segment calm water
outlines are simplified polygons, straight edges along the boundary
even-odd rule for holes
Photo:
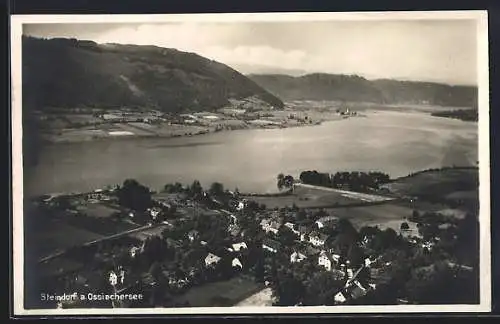
[[[53,145],[43,148],[38,166],[25,170],[25,192],[27,196],[52,192],[79,191],[93,189],[110,184],[121,184],[125,178],[134,178],[156,189],[161,188],[165,183],[177,181],[190,184],[195,178],[207,186],[214,181],[221,181],[229,190],[237,187],[242,191],[272,192],[276,190],[276,175],[281,172],[297,175],[303,170],[314,170],[330,172],[356,170],[364,171],[379,170],[389,173],[393,177],[406,175],[411,172],[434,167],[456,165],[474,165],[477,160],[477,124],[450,119],[434,117],[421,113],[407,113],[379,111],[367,113],[367,118],[354,118],[325,123],[318,126],[268,130],[246,130],[217,133],[187,138],[161,139],[136,139]]]

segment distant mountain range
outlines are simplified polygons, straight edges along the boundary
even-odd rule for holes
[[[248,78],[235,70],[223,64],[192,53],[183,52],[173,49],[150,46],[107,44],[98,44],[94,42],[60,38],[54,39],[42,39],[30,37],[23,37],[22,61],[23,65],[23,105],[27,108],[43,109],[45,107],[150,108],[171,112],[198,111],[216,109],[230,104],[230,99],[238,99],[251,98],[259,100],[270,107],[283,108],[283,102]]]
[[[282,74],[249,74],[248,77],[264,88],[285,101],[296,100],[329,100],[359,102],[368,102],[388,104],[421,104],[477,108],[477,87],[469,86],[454,86],[436,83],[392,80],[387,79],[371,80],[355,75],[343,75],[320,73],[314,73],[301,76],[293,76]]]

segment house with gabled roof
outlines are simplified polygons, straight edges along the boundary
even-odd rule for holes
[[[188,237],[191,242],[195,240],[199,237],[199,232],[197,230],[193,229],[194,230],[190,230],[187,235],[188,235]]]
[[[323,233],[319,233],[315,231],[314,231],[309,234],[309,242],[315,246],[324,246],[329,236]]]
[[[298,251],[294,251],[290,256],[290,262],[293,263],[298,263],[306,259],[307,257],[306,255]]]
[[[297,225],[295,223],[289,222],[287,222],[283,225],[286,227],[290,229],[295,235],[300,236],[300,232],[297,228]]]
[[[328,252],[323,250],[318,257],[318,264],[319,266],[323,266],[327,271],[331,271],[334,267],[336,267],[340,259],[340,255],[332,254]]]
[[[280,250],[281,246],[279,242],[274,240],[268,239],[264,239],[262,245],[263,249],[267,250],[273,253],[277,253]]]
[[[347,300],[347,299],[342,291],[340,291],[335,294],[334,296],[334,300],[335,304],[341,304],[346,302]]]
[[[319,229],[326,227],[332,226],[338,222],[339,218],[335,216],[324,216],[326,217],[322,217],[317,220],[316,220],[315,224],[318,228]]]
[[[275,234],[277,234],[280,227],[280,225],[278,221],[267,219],[263,219],[260,224],[262,228],[266,233],[271,232]]]
[[[232,261],[232,267],[234,268],[238,268],[242,269],[243,267],[243,266],[241,262],[238,258],[234,258]]]
[[[205,264],[207,267],[214,266],[222,259],[220,257],[212,253],[208,253],[208,254],[205,258]]]
[[[304,242],[309,240],[309,233],[311,232],[309,228],[308,227],[304,225],[300,225],[298,231],[299,231],[300,239],[303,243]]]
[[[234,252],[238,252],[243,249],[248,249],[248,247],[246,243],[244,242],[238,242],[240,243],[236,243],[232,244],[230,248],[228,248],[229,251]]]

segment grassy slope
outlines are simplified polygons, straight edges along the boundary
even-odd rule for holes
[[[396,179],[385,186],[392,192],[399,195],[408,196],[417,196],[451,197],[457,196],[470,197],[474,197],[473,193],[478,191],[479,186],[478,169],[474,168],[451,168],[443,170],[433,170],[421,172],[409,176]]]

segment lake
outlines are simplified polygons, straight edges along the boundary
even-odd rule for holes
[[[57,192],[92,190],[109,184],[121,184],[125,178],[133,178],[155,189],[161,189],[165,183],[178,181],[187,184],[198,178],[204,187],[215,181],[222,182],[228,190],[237,187],[240,191],[265,192],[276,192],[276,177],[279,172],[296,176],[303,170],[317,170],[323,172],[379,170],[388,173],[393,177],[404,176],[411,172],[436,167],[456,165],[460,166],[475,165],[477,160],[478,132],[477,123],[436,117],[420,112],[367,111],[366,116],[323,123],[323,125],[282,129],[259,129],[222,132],[183,138],[139,138],[47,145],[41,151],[38,165],[25,169],[24,190],[26,196]]]

